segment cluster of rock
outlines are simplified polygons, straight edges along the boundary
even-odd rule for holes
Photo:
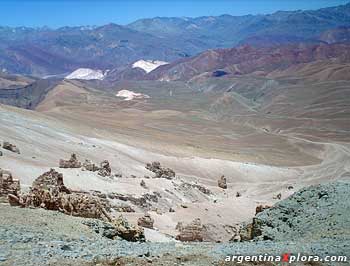
[[[63,180],[63,175],[52,169],[39,176],[32,184],[29,192],[25,194],[20,194],[20,185],[18,180],[14,180],[10,172],[0,169],[0,196],[8,196],[9,202],[11,206],[15,206],[35,208],[43,208],[49,210],[58,211],[69,215],[96,219],[100,222],[90,222],[91,226],[97,224],[103,224],[104,234],[110,238],[119,237],[129,241],[144,241],[144,231],[142,227],[129,224],[127,220],[121,216],[116,219],[112,219],[106,209],[106,207],[101,201],[104,197],[96,195],[96,193],[78,192],[72,191],[65,186]],[[152,228],[154,221],[150,216],[146,215],[138,221],[143,227]]]
[[[223,189],[227,189],[227,181],[224,175],[222,175],[220,179],[218,181],[218,187],[222,188]]]
[[[9,194],[16,195],[17,197],[20,191],[20,184],[19,180],[13,178],[13,177],[10,171],[4,170],[0,168],[0,197],[5,197]]]
[[[180,233],[176,236],[176,240],[178,240],[184,242],[202,242],[203,240],[204,227],[201,223],[201,220],[198,218],[194,220],[189,224],[185,226],[183,226],[181,222],[177,225],[176,229],[180,231]]]
[[[70,159],[68,160],[59,159],[59,168],[82,168],[83,171],[87,171],[98,172],[98,176],[99,175],[103,177],[111,176],[112,171],[111,170],[110,163],[106,160],[105,160],[100,163],[100,168],[89,160],[85,160],[83,164],[78,160],[76,154],[72,154]]]
[[[130,195],[126,195],[118,193],[115,193],[111,192],[113,193],[108,193],[107,196],[110,199],[116,199],[121,201],[128,202],[145,210],[151,210],[153,203],[158,203],[161,196],[159,192],[153,192],[152,194],[148,193],[146,193],[139,197],[137,197]]]
[[[15,153],[20,154],[20,152],[19,148],[15,145],[10,143],[11,142],[4,141],[2,146],[4,150],[5,149]],[[0,156],[2,156],[2,152],[0,152],[1,153]]]
[[[155,173],[155,177],[153,178],[163,178],[171,180],[172,179],[175,177],[175,173],[172,169],[168,168],[165,168],[161,166],[160,162],[154,162],[150,163],[147,163],[145,168],[154,173]]]
[[[206,195],[212,195],[212,192],[207,188],[201,185],[194,183],[181,182],[183,183],[180,185],[180,189],[185,190],[191,189],[192,188],[197,190]]]

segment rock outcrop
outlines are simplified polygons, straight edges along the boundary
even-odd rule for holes
[[[111,176],[111,169],[109,161],[105,160],[102,163],[101,161],[100,167],[98,171],[98,175],[102,176],[103,177]]]
[[[145,214],[144,216],[139,218],[137,223],[138,223],[139,226],[151,229],[153,229],[154,223],[154,219],[149,215],[151,214]]]
[[[253,219],[252,223],[244,225],[240,231],[242,241],[251,240],[262,240],[283,241],[287,239],[290,241],[308,241],[312,240],[316,242],[323,241],[334,238],[335,235],[343,235],[348,238],[347,228],[350,220],[349,217],[350,201],[344,199],[348,199],[350,190],[350,184],[348,180],[325,184],[312,186],[304,188],[287,198],[279,202],[270,208],[258,213]]]
[[[5,149],[15,153],[20,154],[20,151],[18,147],[15,147],[17,146],[6,141],[4,141],[3,144],[3,149]]]
[[[59,168],[81,168],[82,166],[81,162],[78,161],[76,154],[72,154],[70,159],[69,160],[65,160],[61,159],[59,161]]]
[[[7,196],[10,194],[15,195],[13,196],[18,196],[20,191],[20,184],[19,180],[15,179],[14,180],[10,171],[4,170],[0,168],[0,197],[3,196]]]
[[[204,229],[200,219],[198,218],[194,220],[191,223],[186,226],[179,226],[180,232],[176,237],[177,240],[184,242],[202,242],[203,240],[203,235]]]
[[[218,180],[218,186],[223,189],[227,189],[227,181],[224,175]]]
[[[150,163],[147,163],[145,168],[154,173],[155,173],[155,177],[153,178],[159,178],[172,179],[175,177],[175,173],[172,169],[168,168],[165,168],[161,166],[160,162],[154,162]]]
[[[72,192],[64,185],[62,174],[57,172],[52,168],[50,171],[46,172],[37,178],[33,183],[29,193],[23,195],[13,194],[9,197],[11,199],[12,205],[16,205],[24,207],[45,208],[43,209],[59,211],[69,215],[91,218],[104,219],[110,221],[111,218],[98,198],[86,193]]]
[[[118,236],[128,241],[134,242],[139,241],[143,242],[144,241],[145,241],[144,229],[138,226],[131,225],[123,216],[119,216],[116,220],[112,221],[112,224],[116,230]]]

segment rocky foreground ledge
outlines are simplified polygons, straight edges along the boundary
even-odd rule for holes
[[[188,244],[175,241],[170,243],[130,242],[120,239],[108,239],[87,224],[95,223],[95,229],[101,221],[95,219],[69,216],[59,212],[39,209],[12,207],[5,203],[0,204],[0,265],[131,265],[235,265],[224,261],[226,255],[232,255],[245,254],[249,255],[270,254],[280,255],[286,252],[324,256],[329,254],[350,255],[350,182],[337,181],[333,183],[309,187],[302,190],[271,208],[265,210],[258,214],[250,227],[257,235],[251,241],[214,244],[216,243],[196,243]],[[295,265],[336,265],[335,263],[329,264],[302,264]],[[349,265],[347,261],[338,265]],[[275,265],[270,263],[264,263],[259,265]],[[243,265],[255,265],[253,264],[239,264]]]

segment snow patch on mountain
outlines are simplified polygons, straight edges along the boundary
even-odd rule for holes
[[[121,97],[125,100],[127,101],[135,99],[146,99],[151,97],[145,94],[139,93],[138,93],[128,90],[123,89],[125,90],[120,90],[116,95],[117,97]]]
[[[75,79],[92,80],[94,79],[101,80],[105,77],[105,75],[102,70],[95,70],[87,68],[80,68],[74,71],[70,74],[65,77],[67,79]]]
[[[167,62],[156,60],[140,60],[135,62],[134,62],[132,66],[134,68],[140,68],[144,70],[144,71],[148,73],[154,70],[160,66],[163,65],[170,64]]]

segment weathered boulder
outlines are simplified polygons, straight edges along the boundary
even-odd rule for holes
[[[89,160],[85,160],[85,161],[82,166],[82,170],[85,171],[90,171],[95,172],[99,170],[100,168],[93,163]]]
[[[111,169],[109,161],[105,160],[102,163],[101,161],[100,167],[98,171],[98,175],[103,176],[101,177],[111,176]]]
[[[122,238],[128,241],[134,242],[138,241],[142,242],[145,241],[144,229],[138,226],[131,225],[121,214],[117,219],[112,221],[112,225],[114,226],[117,231],[117,235]]]
[[[227,189],[227,181],[224,175],[222,175],[220,179],[218,181],[218,186],[223,189]]]
[[[4,141],[3,144],[3,149],[5,149],[15,153],[20,154],[20,152],[19,148],[15,147],[17,146],[6,141]]]
[[[19,180],[15,179],[14,180],[10,171],[4,170],[0,168],[0,197],[3,196],[8,196],[6,195],[11,194],[17,196],[19,196],[18,195],[20,191],[20,184]]]
[[[155,219],[151,218],[150,214],[145,214],[144,216],[139,218],[137,224],[138,222],[138,226],[139,226],[152,229],[154,225],[154,220]]]
[[[82,166],[81,162],[78,161],[76,154],[73,153],[71,156],[72,157],[68,160],[59,159],[59,168],[81,168]]]
[[[150,163],[147,163],[146,165],[146,169],[156,174],[154,178],[159,178],[172,179],[174,178],[176,174],[175,173],[172,169],[168,168],[165,168],[161,166],[160,162],[154,162]]]
[[[203,235],[204,229],[200,219],[198,218],[194,220],[191,223],[186,226],[182,227],[179,234],[176,237],[176,239],[181,241],[184,242],[202,242],[203,240]]]

